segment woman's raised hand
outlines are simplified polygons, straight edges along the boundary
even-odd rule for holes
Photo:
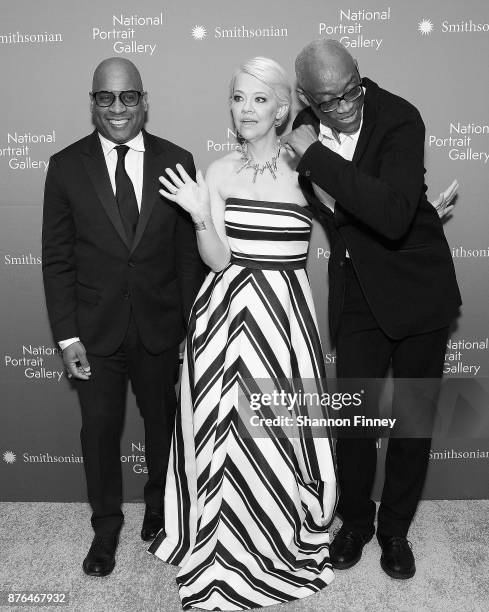
[[[201,221],[210,215],[210,201],[209,190],[207,185],[200,170],[197,171],[195,182],[185,170],[181,164],[177,164],[176,167],[178,174],[168,167],[165,171],[169,178],[161,176],[158,178],[165,189],[160,189],[159,193],[166,198],[178,204],[189,213],[194,221]]]

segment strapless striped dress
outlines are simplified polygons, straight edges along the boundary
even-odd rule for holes
[[[231,198],[226,201],[225,223],[232,254],[231,263],[219,273],[209,273],[193,305],[182,374],[180,398],[172,444],[165,494],[165,526],[148,550],[166,562],[180,566],[177,581],[183,608],[199,608],[209,610],[242,610],[296,600],[316,592],[329,584],[334,577],[329,557],[329,528],[336,505],[336,477],[331,438],[304,436],[293,438],[282,436],[254,437],[242,435],[246,409],[239,401],[240,390],[259,380],[316,380],[318,390],[324,389],[325,369],[313,303],[305,266],[312,224],[310,211],[296,204]]]

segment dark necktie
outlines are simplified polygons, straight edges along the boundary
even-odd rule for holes
[[[131,245],[134,237],[139,216],[138,206],[133,184],[126,171],[124,161],[129,147],[125,145],[120,145],[116,147],[118,157],[115,175],[116,191],[116,198],[121,218],[128,239]]]

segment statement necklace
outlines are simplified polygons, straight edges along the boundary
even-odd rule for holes
[[[277,152],[271,159],[261,164],[256,161],[249,152],[247,143],[245,142],[240,145],[241,151],[241,160],[245,163],[236,171],[238,175],[243,169],[251,169],[254,171],[252,182],[255,183],[258,174],[262,175],[267,168],[274,180],[276,180],[277,162],[280,154],[281,148],[280,140],[277,141]]]

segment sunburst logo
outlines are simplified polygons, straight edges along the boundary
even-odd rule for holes
[[[207,31],[205,27],[201,25],[195,25],[192,29],[192,33],[191,31],[192,37],[196,40],[203,40],[207,35]]]
[[[3,459],[6,463],[11,464],[13,464],[16,460],[16,455],[14,452],[10,451],[5,451],[3,454]]]
[[[429,19],[422,19],[418,24],[418,30],[422,35],[426,35],[431,34],[434,28],[434,26],[431,20]]]

